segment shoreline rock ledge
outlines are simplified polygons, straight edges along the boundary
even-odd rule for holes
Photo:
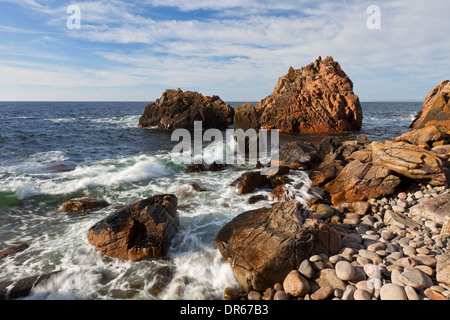
[[[357,131],[361,129],[362,123],[362,110],[358,96],[353,93],[353,83],[341,68],[338,62],[334,61],[332,57],[328,57],[322,60],[320,56],[315,62],[297,70],[291,67],[288,73],[280,78],[272,94],[259,102],[257,108],[261,126],[267,129],[277,129],[282,132],[327,133],[351,131]]]
[[[233,123],[234,113],[234,109],[228,105],[216,95],[209,97],[197,92],[168,89],[162,94],[161,98],[147,105],[143,114],[139,119],[138,128],[155,127],[164,130],[186,129],[192,131],[194,131],[194,121],[202,121],[202,128],[205,130],[213,128],[221,130],[225,130]]]

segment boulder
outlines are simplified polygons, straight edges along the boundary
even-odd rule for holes
[[[428,183],[435,186],[441,186],[447,184],[446,172],[442,161],[435,153],[405,142],[398,142],[386,141],[386,143],[376,142],[372,142],[372,156],[373,164],[380,167],[391,170],[402,176],[422,182]]]
[[[234,181],[231,185],[238,189],[238,194],[241,195],[247,194],[253,192],[256,188],[261,188],[267,185],[269,181],[267,176],[263,175],[258,170],[254,172],[248,172],[241,175],[241,177]]]
[[[294,142],[282,144],[279,151],[279,164],[295,169],[304,168],[302,169],[310,170],[318,166],[322,161],[322,156],[314,145],[298,141],[294,141]]]
[[[11,256],[21,252],[29,248],[29,244],[25,244],[27,243],[12,247],[11,247],[7,249],[0,252],[0,260],[1,260],[9,256]]]
[[[447,145],[450,141],[450,136],[442,131],[438,126],[427,126],[427,127],[411,131],[404,134],[396,138],[396,141],[401,141],[420,146],[431,147],[438,145]]]
[[[57,209],[61,212],[76,213],[80,213],[97,210],[107,207],[110,205],[107,201],[93,198],[91,197],[84,197],[72,199],[66,202]]]
[[[431,198],[420,203],[410,208],[409,212],[414,215],[420,217],[428,219],[440,224],[445,224],[450,218],[450,193],[446,192],[434,198]]]
[[[378,198],[394,194],[396,188],[401,182],[400,178],[392,174],[390,170],[368,163],[363,163],[358,160],[354,160],[344,167],[340,173],[335,179],[324,186],[324,189],[330,193],[333,205],[338,205],[344,202],[351,202],[364,201],[373,198]]]
[[[341,250],[342,242],[339,233],[332,228],[314,219],[307,219],[312,213],[297,200],[292,200],[284,202],[278,202],[267,208],[265,207],[240,214],[220,229],[215,240],[215,244],[225,260],[229,262],[236,278],[244,291],[248,292],[252,290],[263,291],[277,283],[282,283],[287,275],[298,268],[302,261],[315,254],[324,253],[328,255],[335,255]]]
[[[260,128],[258,115],[255,106],[251,103],[246,103],[237,107],[234,114],[233,127],[234,130],[241,129],[245,131],[251,129],[255,129],[257,132]]]
[[[41,283],[47,280],[53,276],[59,273],[60,271],[50,273],[36,276],[32,276],[27,278],[23,278],[18,280],[6,280],[0,282],[0,300],[10,300],[22,298],[28,296],[31,292],[31,290]]]
[[[143,114],[140,118],[138,126],[141,128],[150,127],[157,127],[163,130],[172,130],[181,129],[194,130],[194,121],[202,121],[202,130],[213,129],[225,130],[232,124],[234,115],[234,109],[227,105],[217,96],[204,96],[197,92],[185,91],[179,90],[167,90],[162,94],[161,98],[147,105]]]
[[[319,57],[315,62],[297,70],[291,67],[287,74],[279,78],[272,94],[258,103],[257,108],[261,126],[267,129],[275,128],[283,132],[307,132],[311,133],[322,132],[339,132],[360,130],[362,122],[362,111],[358,96],[353,93],[353,83],[341,68],[338,62],[334,61],[331,56],[323,60]]]
[[[440,126],[447,131],[450,129],[450,81],[446,80],[430,91],[425,98],[421,111],[417,114],[415,119],[410,127],[414,129],[418,129],[426,127],[428,125],[436,125]]]
[[[134,261],[149,258],[159,258],[167,255],[172,240],[179,228],[179,217],[177,211],[177,198],[173,195],[156,195],[125,207],[100,221],[90,228],[87,236],[90,243],[95,246],[96,250],[107,256],[124,260],[129,260]]]

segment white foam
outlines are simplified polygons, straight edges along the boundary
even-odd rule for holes
[[[166,168],[162,160],[151,156],[141,155],[133,157],[115,160],[104,160],[88,165],[77,166],[75,170],[69,172],[57,173],[35,174],[24,174],[7,177],[2,181],[2,190],[15,191],[20,200],[28,197],[43,194],[54,195],[72,193],[88,187],[103,186],[116,186],[121,184],[137,182],[151,178],[161,177],[170,174],[170,170]]]

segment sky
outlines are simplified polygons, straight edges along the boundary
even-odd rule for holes
[[[362,101],[423,101],[427,93],[441,82],[450,78],[450,42],[447,37],[450,27],[450,0],[362,0],[322,1],[300,0],[105,0],[79,1],[51,0],[0,0],[0,101],[155,101],[167,88],[197,91],[205,95],[217,95],[226,101],[259,101],[271,93],[279,78],[288,72],[290,66],[298,69],[322,57],[332,56],[354,83],[354,91]],[[379,8],[379,15],[367,8],[374,5]],[[379,28],[368,28],[368,24],[379,22]],[[71,5],[76,5],[80,12],[68,10]],[[79,22],[79,28],[73,28],[75,22]]]

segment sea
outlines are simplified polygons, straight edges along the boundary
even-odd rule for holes
[[[250,205],[247,198],[256,194],[268,195],[271,190],[261,189],[250,195],[239,196],[230,184],[243,173],[230,168],[220,172],[186,173],[187,165],[174,161],[173,148],[179,141],[173,141],[170,132],[153,129],[142,129],[137,126],[147,102],[0,102],[0,251],[23,244],[30,245],[26,250],[0,260],[0,281],[16,280],[56,272],[48,281],[43,281],[22,299],[37,300],[176,300],[180,299],[193,300],[222,299],[225,287],[238,287],[230,266],[222,257],[214,245],[214,239],[220,228],[240,213],[272,204],[269,199]],[[167,258],[130,262],[102,256],[87,240],[87,232],[94,224],[115,211],[118,206],[130,204],[154,195],[168,193],[177,194],[179,205],[180,229],[172,242]],[[360,132],[332,135],[340,140],[355,139],[359,134],[378,141],[391,140],[407,131],[416,114],[421,108],[421,102],[363,102],[363,124]],[[90,196],[108,201],[112,206],[91,213],[74,215],[57,211],[66,200],[83,196]],[[307,174],[303,172],[290,173],[294,182],[292,197],[305,203],[313,196]],[[328,135],[308,134],[280,134],[280,143],[299,140],[317,144]],[[194,192],[192,182],[204,188],[207,192]],[[54,165],[71,169],[63,172],[54,169]],[[234,108],[242,102],[228,102]]]

